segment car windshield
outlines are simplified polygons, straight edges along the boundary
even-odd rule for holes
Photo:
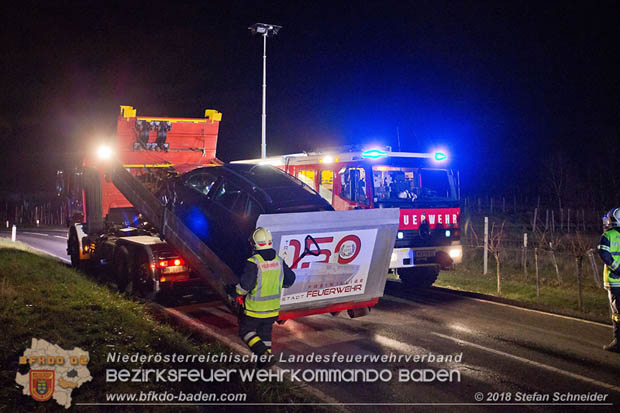
[[[373,173],[373,186],[375,199],[379,202],[383,201],[398,202],[432,201],[455,200],[456,196],[448,171],[444,169],[434,169],[407,167],[399,167],[380,165],[376,165],[372,167]]]

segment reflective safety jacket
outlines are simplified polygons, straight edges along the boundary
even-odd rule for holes
[[[273,249],[257,251],[253,256],[249,258],[239,283],[236,287],[236,295],[245,295],[245,307],[244,311],[246,315],[257,318],[277,317],[279,315],[280,303],[280,299],[282,288],[288,288],[295,282],[295,274],[286,264],[282,259],[278,257]]]
[[[605,288],[620,288],[620,233],[617,228],[612,228],[604,233],[598,246],[599,255],[604,263],[604,284]]]

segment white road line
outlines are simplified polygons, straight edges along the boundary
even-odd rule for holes
[[[50,236],[49,234],[33,232],[25,231],[21,232],[23,234],[31,234],[43,236]]]
[[[613,328],[611,325],[584,319],[552,313],[539,310],[531,309],[503,303],[488,300],[465,296],[457,294],[453,294],[441,291],[433,291],[433,293],[447,295],[453,297],[457,296],[461,298],[475,301],[485,303],[517,309],[523,311],[531,312],[549,316],[571,320],[609,328]],[[416,302],[398,297],[385,295],[381,298],[391,301],[396,302],[416,305]]]
[[[50,236],[58,238],[65,240],[67,239],[67,236],[66,236],[50,235]]]
[[[430,334],[455,342],[459,344],[464,344],[478,349],[509,358],[556,373],[575,379],[602,387],[613,391],[620,392],[620,387],[603,382],[587,377],[551,366],[533,361],[519,356],[514,355],[490,348],[436,332],[430,332]]]
[[[374,340],[381,345],[392,349],[400,352],[404,354],[424,354],[429,352],[422,347],[414,346],[408,344],[379,334],[374,334]]]

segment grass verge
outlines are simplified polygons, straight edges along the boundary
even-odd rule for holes
[[[64,410],[55,401],[37,402],[22,393],[22,388],[15,383],[16,372],[26,374],[28,366],[18,364],[18,360],[33,338],[44,339],[67,350],[77,347],[89,352],[90,359],[88,367],[93,380],[72,391],[72,410],[79,403],[105,402],[106,393],[137,393],[150,391],[176,393],[247,393],[245,403],[309,403],[316,402],[291,383],[267,382],[242,382],[238,374],[232,374],[230,381],[209,383],[184,381],[175,383],[107,383],[105,376],[105,369],[126,369],[147,368],[151,369],[192,368],[208,370],[216,369],[249,368],[249,364],[184,363],[108,363],[106,359],[108,352],[152,354],[209,354],[230,353],[229,349],[220,344],[194,341],[194,337],[181,334],[167,325],[157,322],[143,304],[131,300],[91,280],[86,276],[47,257],[34,254],[23,244],[14,244],[17,248],[6,249],[7,242],[1,241],[0,248],[0,324],[3,330],[0,342],[0,411],[33,411]],[[115,406],[115,411],[172,411],[197,410],[197,407],[161,406]],[[270,411],[308,410],[308,406],[268,406]],[[235,406],[223,404],[219,409],[232,410]]]
[[[491,257],[489,264],[489,271],[486,275],[482,274],[481,266],[465,263],[450,271],[442,271],[434,284],[435,286],[490,295],[520,302],[526,306],[556,313],[583,318],[604,323],[610,323],[609,308],[606,290],[597,287],[589,280],[583,280],[583,311],[579,310],[578,299],[578,289],[576,281],[565,277],[562,283],[558,282],[554,274],[547,271],[539,277],[539,294],[537,298],[535,277],[531,272],[527,278],[521,273],[510,267],[501,270],[501,297],[497,293],[497,276],[495,270],[495,263]]]

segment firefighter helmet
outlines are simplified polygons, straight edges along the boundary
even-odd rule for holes
[[[604,230],[608,230],[612,228],[620,228],[620,207],[612,209],[606,214],[602,218]]]
[[[258,227],[254,232],[251,239],[251,243],[254,249],[259,250],[263,250],[272,248],[273,244],[272,243],[272,236],[270,232],[266,229],[262,227]]]

